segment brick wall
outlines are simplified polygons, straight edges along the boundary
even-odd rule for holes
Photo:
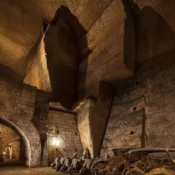
[[[0,121],[4,122],[14,128],[20,135],[23,139],[25,143],[26,151],[26,164],[29,166],[40,166],[41,158],[41,149],[40,138],[37,130],[31,120],[33,119],[35,108],[35,104],[37,92],[35,88],[31,87],[28,86],[21,83],[17,83],[12,81],[11,82],[7,79],[0,77]]]
[[[72,156],[74,152],[74,149],[77,148],[79,153],[82,153],[82,147],[81,143],[77,126],[77,120],[76,115],[68,113],[51,110],[49,111],[48,126],[48,154],[49,162],[52,162],[55,158],[57,155],[62,154],[68,156]],[[59,145],[55,145],[54,146],[54,142],[57,144],[57,140],[59,143]]]

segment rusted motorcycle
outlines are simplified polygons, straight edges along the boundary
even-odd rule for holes
[[[91,171],[94,172],[91,174],[96,175],[118,175],[122,174],[120,172],[123,170],[124,166],[126,152],[127,152],[132,149],[130,148],[119,148],[115,149],[112,149],[112,151],[114,155],[115,156],[111,157],[108,161],[98,162],[97,161],[97,165],[94,168],[95,171]]]

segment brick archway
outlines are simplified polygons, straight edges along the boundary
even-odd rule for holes
[[[23,140],[25,144],[25,148],[26,160],[25,162],[26,166],[31,167],[40,166],[41,164],[40,156],[41,154],[41,148],[40,139],[38,133],[36,129],[31,121],[20,121],[22,120],[17,121],[13,121],[0,117],[0,122],[5,125],[16,131],[21,137]]]

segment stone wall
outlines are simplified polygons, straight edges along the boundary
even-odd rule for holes
[[[175,63],[174,59],[175,51],[175,37],[174,28],[175,24],[173,18],[175,3],[169,1],[165,2],[160,0],[140,1],[128,0],[129,10],[132,15],[135,28],[136,60],[136,76],[125,81],[117,82],[116,94],[114,100],[110,118],[103,144],[103,148],[100,154],[108,154],[112,148],[119,147],[137,147],[144,146],[148,147],[152,146],[157,147],[175,147],[173,135],[174,135],[175,131],[173,127],[174,123],[173,117],[174,113],[174,110],[172,106],[174,102],[173,98],[175,93],[173,92],[175,75],[174,68]],[[125,37],[126,42],[128,42],[130,38]]]
[[[79,59],[77,47],[76,42],[75,33],[72,27],[71,23],[71,19],[77,21],[77,26],[79,26],[78,21],[71,13],[68,8],[64,7],[60,7],[57,11],[55,15],[46,32],[44,40],[45,45],[45,49],[47,56],[47,66],[49,71],[49,75],[50,79],[52,92],[54,96],[59,102],[68,107],[70,107],[74,101],[75,99],[74,100],[76,93],[76,87],[78,72],[78,63]]]
[[[25,66],[26,58],[28,54],[34,45],[40,35],[42,23],[42,19],[39,15],[36,8],[29,3],[25,5],[26,0],[24,4],[17,0],[17,1],[8,0],[6,1],[1,1],[0,4],[0,12],[2,17],[1,26],[2,32],[0,38],[1,36],[0,46],[1,48],[0,63],[12,68],[14,70],[19,73],[21,77],[23,77],[25,73]],[[12,12],[11,9],[15,9]],[[24,13],[25,15],[25,21],[24,18]],[[13,16],[13,18],[10,17]]]
[[[175,131],[174,127],[175,123],[174,117],[175,113],[174,108],[175,103],[174,99],[175,95],[174,91],[175,83],[175,67],[172,67],[167,70],[161,72],[154,77],[151,78],[147,80],[147,89],[146,97],[148,105],[147,113],[146,132],[146,140],[145,142],[146,146],[161,147],[175,147],[175,139],[174,137]]]
[[[41,165],[43,166],[47,166],[48,164],[47,144],[47,140],[48,122],[48,114],[49,108],[48,106],[49,102],[49,98],[48,100],[49,95],[42,91],[38,91],[35,103],[35,109],[34,116],[32,120],[32,121],[37,129],[38,133],[40,137],[41,145]]]
[[[98,90],[98,97],[95,101],[95,99],[90,99],[90,98],[85,100],[82,105],[80,103],[79,108],[78,112],[77,110],[78,124],[78,128],[80,133],[82,144],[84,149],[88,148],[91,154],[92,159],[93,158],[99,155],[101,148],[103,140],[104,135],[106,130],[106,127],[108,120],[111,108],[112,101],[113,97],[113,85],[104,82],[100,82],[100,84]]]
[[[174,108],[174,99],[175,95],[174,91],[175,85],[175,67],[173,66],[164,70],[160,70],[160,64],[158,73],[156,68],[149,71],[136,76],[117,88],[115,98],[113,102],[113,106],[107,128],[107,131],[103,143],[103,148],[100,154],[104,155],[111,154],[111,149],[121,147],[164,147],[175,147],[175,138],[174,140],[175,131],[174,127],[175,123],[174,117],[175,113]]]
[[[42,31],[41,33],[42,37],[41,35],[33,48],[28,55],[26,61],[27,59],[26,64],[25,77],[23,81],[24,83],[35,87],[46,92],[50,92],[52,91],[50,81],[50,79],[47,66],[47,60],[45,50],[44,38],[45,36]]]
[[[79,68],[79,95],[80,99],[86,96],[91,96],[98,97],[98,87],[100,81],[114,82],[118,79],[124,79],[133,75],[133,71],[135,68],[135,31],[132,16],[122,0],[113,0],[96,22],[88,32],[88,33],[79,39],[80,53],[81,53],[82,61]]]
[[[4,124],[9,125],[17,131],[24,141],[25,142],[26,152],[26,164],[29,166],[40,166],[41,146],[40,141],[40,137],[36,128],[32,122],[31,120],[33,119],[35,108],[35,101],[37,93],[36,89],[25,85],[21,83],[12,82],[15,80],[11,80],[11,82],[3,76],[4,77],[0,77],[0,119]]]
[[[91,130],[90,119],[90,111],[92,107],[94,104],[94,103],[91,99],[87,99],[81,106],[78,112],[77,113],[78,128],[80,135],[81,140],[83,148],[83,150],[87,148],[90,152],[92,157],[93,153],[93,146]]]
[[[71,157],[73,155],[75,148],[77,148],[79,153],[82,153],[82,147],[78,130],[77,125],[77,118],[75,114],[68,113],[51,110],[49,110],[48,127],[48,136],[47,134],[48,140],[48,153],[49,163],[51,162],[60,154]]]
[[[156,0],[152,0],[148,1],[146,0],[140,1],[136,1],[130,0],[130,5],[133,13],[136,29],[135,31],[136,35],[137,64],[137,68],[140,70],[147,70],[155,64],[159,64],[159,63],[164,61],[164,64],[166,64],[173,61],[172,57],[175,53],[175,23],[173,19],[174,17],[174,13],[175,3],[169,0],[165,2],[164,1]],[[165,68],[167,68],[166,65]]]

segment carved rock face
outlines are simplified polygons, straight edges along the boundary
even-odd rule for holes
[[[25,70],[25,61],[27,56],[38,39],[41,32],[42,26],[42,18],[49,23],[53,18],[58,8],[62,5],[67,6],[72,12],[76,16],[77,16],[80,21],[85,28],[89,30],[95,22],[100,16],[108,5],[109,5],[112,0],[108,0],[104,2],[99,2],[99,0],[93,1],[89,1],[85,0],[81,1],[80,0],[76,1],[68,0],[54,1],[38,0],[39,1],[31,0],[27,0],[23,1],[17,0],[1,0],[0,5],[0,54],[1,52],[0,60],[0,64],[4,64],[4,65],[8,66],[16,71],[23,77]]]
[[[0,53],[1,51],[0,60],[0,64],[3,64],[12,68],[22,75],[24,74],[25,62],[26,57],[30,50],[33,46],[38,38],[39,35],[41,30],[41,19],[33,6],[27,3],[29,1],[9,0],[2,0],[0,3],[0,37]]]

